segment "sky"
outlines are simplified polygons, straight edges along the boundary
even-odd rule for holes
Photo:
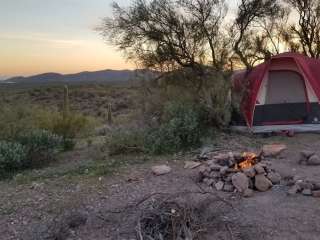
[[[73,73],[83,71],[91,71],[107,69],[131,69],[135,67],[133,63],[129,63],[125,60],[124,56],[111,46],[108,46],[100,35],[93,29],[99,25],[103,18],[112,16],[111,0],[0,0],[0,79],[16,76],[28,76],[46,72]],[[130,4],[131,0],[115,0],[121,6],[126,6]],[[229,0],[227,1],[235,3],[236,0]]]
[[[134,68],[133,64],[126,62],[123,56],[112,47],[107,45],[99,34],[93,29],[100,23],[102,18],[108,16],[112,16],[111,4],[112,0],[0,0],[0,78],[21,75],[27,76],[45,72],[50,72],[71,73],[83,71],[92,71],[106,69],[123,69]],[[116,1],[121,5],[125,5],[130,1],[122,0]]]

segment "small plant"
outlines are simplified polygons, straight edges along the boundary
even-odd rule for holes
[[[107,144],[109,152],[109,155],[130,154],[128,153],[140,153],[144,151],[144,133],[141,131],[137,129],[118,129],[111,132],[107,139]]]
[[[186,150],[192,147],[198,146],[201,142],[202,135],[204,134],[205,120],[205,111],[200,109],[196,106],[192,104],[180,103],[170,103],[165,109],[163,120],[161,125],[157,128],[150,130],[146,136],[145,147],[149,153],[156,154],[171,153],[176,152],[182,150]]]
[[[27,151],[25,147],[22,144],[18,143],[4,141],[0,141],[0,177],[11,174],[15,171],[24,167],[25,167],[26,163],[27,155]]]
[[[175,103],[169,103],[165,108],[161,123],[159,126],[149,129],[119,129],[111,132],[107,140],[107,144],[110,154],[113,155],[143,152],[153,154],[164,154],[177,152],[183,150],[187,150],[193,147],[200,146],[202,137],[205,135],[206,117],[206,112],[194,104],[180,103],[173,102]]]
[[[29,163],[34,164],[37,159],[40,158],[40,160],[47,160],[51,159],[53,154],[55,150],[61,148],[62,144],[62,137],[61,137],[46,130],[41,130],[37,129],[29,132],[19,137],[17,140],[19,143],[26,147],[28,153]]]

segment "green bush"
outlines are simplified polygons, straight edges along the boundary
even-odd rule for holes
[[[73,148],[75,144],[74,139],[77,137],[85,136],[89,135],[91,131],[93,131],[94,127],[96,123],[93,119],[82,115],[83,114],[71,114],[73,115],[69,115],[65,120],[63,117],[56,119],[53,126],[52,127],[52,132],[53,132],[63,137],[64,146],[64,150],[69,150]]]
[[[165,108],[162,123],[159,127],[151,130],[147,133],[145,141],[145,147],[148,152],[154,154],[173,153],[182,150],[186,150],[196,146],[200,145],[205,126],[206,112],[202,109],[193,104],[183,103],[170,103]]]
[[[34,165],[42,161],[52,159],[54,151],[61,148],[63,141],[62,137],[61,137],[46,130],[40,130],[36,129],[22,135],[17,138],[17,142],[23,145],[27,150],[28,155],[27,157],[30,165]]]
[[[3,141],[0,141],[0,177],[4,175],[25,167],[26,163],[27,155],[27,151],[25,147],[22,144]]]
[[[65,120],[61,113],[54,109],[46,109],[35,106],[26,106],[22,107],[10,105],[5,105],[0,107],[0,140],[11,141],[15,141],[16,138],[33,130],[39,129],[43,129],[63,137],[66,151],[67,150],[73,147],[75,138],[88,136],[92,133],[94,128],[98,123],[94,118],[85,116],[81,114],[75,113],[70,114]]]
[[[23,132],[27,131],[36,127],[36,124],[34,120],[34,108],[23,106],[2,105],[0,108],[0,140],[4,140],[11,141],[15,139],[18,135],[23,133]]]
[[[24,133],[16,138],[14,142],[2,141],[0,143],[0,177],[6,176],[12,174],[16,171],[34,167],[39,166],[46,164],[49,160],[53,159],[55,151],[62,147],[62,138],[45,130],[33,130]]]
[[[107,146],[111,155],[124,154],[142,152],[153,154],[158,154],[173,153],[182,150],[187,150],[193,147],[199,146],[201,143],[201,138],[203,137],[206,124],[206,112],[200,107],[190,103],[169,103],[165,108],[162,118],[161,124],[159,126],[149,129],[119,129],[111,132],[107,140]]]
[[[112,131],[107,138],[107,144],[109,152],[109,155],[130,154],[128,153],[140,153],[144,151],[144,133],[142,130],[134,129],[117,129],[113,131]]]

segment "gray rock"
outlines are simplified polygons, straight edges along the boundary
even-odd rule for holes
[[[268,173],[267,177],[272,183],[273,184],[280,184],[281,179],[281,175],[279,173],[275,172],[272,172]]]
[[[303,195],[306,196],[312,196],[312,191],[309,189],[304,189],[302,192]]]
[[[244,191],[243,196],[247,198],[252,197],[254,193],[254,191],[253,190],[248,188],[248,189]]]
[[[209,164],[210,169],[214,171],[221,171],[219,170],[223,167],[222,166],[215,163],[210,163],[212,164]]]
[[[265,174],[265,170],[263,166],[264,165],[262,165],[258,163],[258,164],[255,165],[254,168],[257,174]]]
[[[209,176],[210,177],[216,179],[220,178],[221,176],[220,172],[218,172],[212,171]]]
[[[220,174],[222,175],[226,175],[229,169],[229,167],[225,166],[226,167],[222,167],[220,170]]]
[[[216,183],[215,186],[215,187],[218,191],[222,191],[224,187],[224,182],[220,181]]]
[[[307,165],[314,166],[319,166],[320,164],[320,157],[318,155],[314,155],[310,157],[307,161]]]
[[[214,180],[210,178],[206,178],[202,181],[208,186],[212,186],[214,184]]]
[[[167,174],[171,172],[171,168],[167,165],[161,165],[157,166],[153,166],[152,169],[151,169],[154,175],[158,176]]]
[[[301,164],[302,164],[306,163],[309,158],[316,153],[312,151],[303,151],[301,152],[300,153],[300,158],[298,163]]]
[[[233,192],[235,189],[233,185],[231,184],[225,183],[223,189],[223,191],[228,192]]]
[[[243,172],[247,177],[252,178],[256,175],[256,171],[255,171],[254,167],[249,167],[251,168],[243,169]]]
[[[275,157],[277,156],[282,152],[287,149],[287,146],[283,144],[273,144],[269,145],[264,145],[262,149],[262,152],[263,156],[268,157]]]
[[[294,195],[298,193],[300,190],[301,192],[301,188],[297,185],[292,186],[290,189],[289,189],[287,193],[289,194],[287,195]]]
[[[302,180],[298,180],[296,183],[297,187],[298,185],[300,189],[306,189],[313,190],[313,184],[310,182]]]
[[[243,173],[238,173],[232,176],[232,183],[235,188],[240,192],[242,193],[248,189],[249,187],[249,180],[247,176]]]
[[[269,179],[264,176],[264,174],[259,174],[255,176],[255,186],[259,191],[264,192],[268,190],[272,187],[273,184],[272,183]]]
[[[302,151],[301,150],[300,155],[306,158],[307,159],[311,157],[311,156],[315,154],[315,152],[313,151]]]

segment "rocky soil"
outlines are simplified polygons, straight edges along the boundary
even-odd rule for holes
[[[21,183],[14,180],[0,182],[0,235],[2,240],[56,239],[90,239],[94,240],[117,239],[127,240],[132,239],[139,239],[137,232],[137,221],[147,206],[158,199],[170,196],[182,202],[186,202],[198,208],[202,216],[206,216],[207,221],[200,239],[287,240],[314,240],[319,239],[320,229],[320,199],[314,184],[320,181],[320,167],[316,164],[306,164],[312,156],[320,155],[320,136],[315,134],[302,134],[291,138],[283,137],[276,137],[266,138],[234,136],[228,135],[222,141],[218,149],[224,148],[228,151],[244,151],[259,152],[263,145],[273,143],[284,144],[288,147],[280,155],[269,157],[270,163],[275,172],[280,174],[281,178],[280,184],[275,184],[265,192],[257,191],[249,198],[245,198],[237,191],[228,192],[218,191],[214,188],[197,183],[198,176],[201,166],[192,162],[192,156],[175,157],[175,159],[164,159],[156,162],[150,161],[143,164],[126,166],[117,173],[112,175],[90,176],[69,176],[59,175],[44,179]],[[78,158],[90,158],[89,153],[82,152],[70,155],[55,168],[67,168],[69,162],[77,163]],[[306,156],[307,160],[301,161],[301,151],[311,151],[310,156]],[[154,166],[162,166],[160,174],[156,174]],[[290,191],[295,185],[297,189],[295,193]],[[311,162],[315,162],[316,157],[312,157]]]

